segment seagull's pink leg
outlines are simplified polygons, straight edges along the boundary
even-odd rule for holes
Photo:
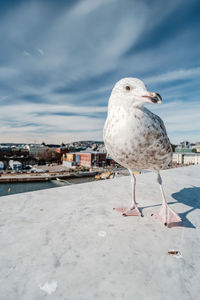
[[[154,215],[155,218],[164,224],[164,225],[169,227],[174,225],[174,223],[177,223],[181,222],[181,218],[169,207],[165,198],[165,197],[162,185],[162,179],[159,172],[157,180],[160,186],[160,188],[162,196],[163,201],[162,204],[161,208],[157,211],[156,212]]]
[[[131,207],[129,208],[125,207],[115,208],[113,209],[115,210],[122,213],[123,216],[141,216],[141,214],[137,206],[137,204],[135,200],[135,193],[136,179],[132,171],[129,168],[130,176],[131,174],[132,188],[132,200]]]

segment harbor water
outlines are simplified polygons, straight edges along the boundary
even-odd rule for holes
[[[80,178],[71,178],[67,180],[54,180],[42,182],[34,182],[14,183],[0,183],[0,196],[6,196],[6,195],[22,193],[27,192],[39,190],[52,188],[70,185],[73,184],[77,184],[94,181],[94,177],[84,177]]]

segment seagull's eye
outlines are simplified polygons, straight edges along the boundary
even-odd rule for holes
[[[128,91],[130,91],[130,86],[126,86],[125,89]]]

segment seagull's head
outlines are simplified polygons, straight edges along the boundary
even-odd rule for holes
[[[135,78],[123,78],[116,83],[112,91],[111,96],[109,102],[109,104],[114,104],[115,103],[119,105],[126,106],[127,108],[136,107],[142,107],[146,102],[156,104],[154,103],[159,103],[163,102],[161,96],[157,93],[148,91],[145,86],[143,82],[139,79]]]

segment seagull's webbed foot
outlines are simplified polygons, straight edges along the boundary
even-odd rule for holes
[[[180,217],[166,204],[162,204],[161,208],[154,213],[154,215],[155,219],[161,222],[166,226],[168,227],[172,227],[176,225],[176,224],[181,222],[182,221]]]
[[[124,207],[114,208],[113,209],[115,210],[122,213],[123,216],[142,216],[141,213],[137,207],[138,206],[131,208]]]

